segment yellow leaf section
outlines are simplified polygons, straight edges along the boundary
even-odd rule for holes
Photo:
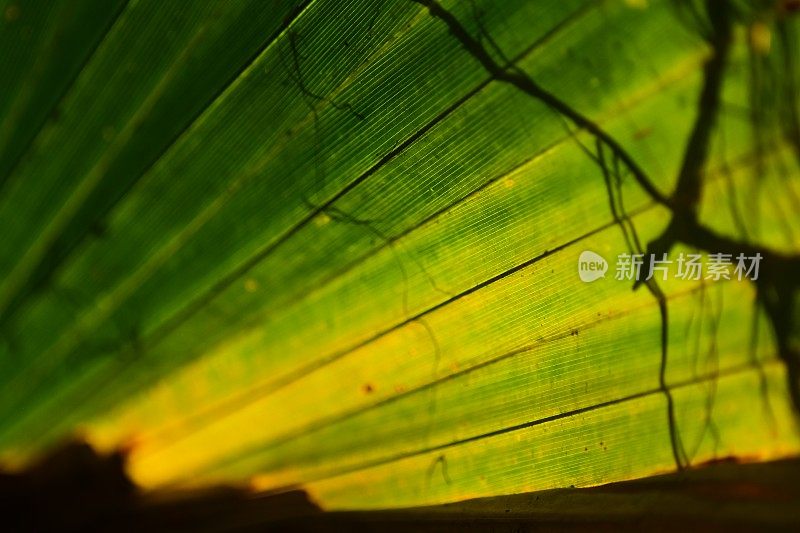
[[[370,509],[424,505],[502,494],[518,493],[560,487],[583,487],[674,471],[666,413],[666,400],[662,393],[655,393],[538,425],[405,458],[306,485],[313,498],[327,509]],[[734,373],[719,378],[714,409],[714,427],[704,427],[708,396],[702,385],[678,387],[675,392],[681,432],[692,432],[701,443],[694,456],[696,463],[733,456],[740,460],[767,460],[797,453],[800,446],[787,396],[784,373],[781,365],[773,364],[766,370],[774,419],[765,416],[760,402],[741,400],[761,396],[761,382],[755,371]]]

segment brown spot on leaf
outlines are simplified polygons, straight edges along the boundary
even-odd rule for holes
[[[652,134],[653,130],[651,127],[645,127],[637,130],[633,135],[634,140],[640,140],[644,139],[648,137]]]

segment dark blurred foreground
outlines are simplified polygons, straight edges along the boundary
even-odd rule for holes
[[[139,492],[125,474],[124,455],[99,456],[87,444],[71,443],[55,451],[22,473],[0,474],[0,531],[40,532],[99,531],[214,532],[287,531],[598,531],[756,531],[775,530],[800,531],[800,459],[746,465],[723,461],[685,472],[585,489],[558,489],[525,494],[472,500],[455,504],[403,510],[360,512],[322,512],[302,490],[264,496],[240,489],[217,487],[202,491],[150,493]]]

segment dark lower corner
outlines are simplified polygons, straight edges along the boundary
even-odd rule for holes
[[[145,492],[137,490],[125,474],[123,455],[99,456],[88,445],[75,443],[62,447],[23,472],[0,474],[0,507],[3,531],[191,531],[214,532],[288,531],[490,531],[494,532],[632,530],[681,531],[800,530],[800,458],[763,463],[741,464],[734,461],[720,461],[677,473],[583,489],[568,488],[471,500],[458,503],[402,510],[326,512],[317,507],[302,490],[266,495],[229,487],[213,487],[205,490]]]

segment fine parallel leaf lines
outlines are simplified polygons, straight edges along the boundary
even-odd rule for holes
[[[143,266],[122,282],[111,292],[97,302],[89,314],[79,317],[74,328],[64,334],[48,352],[46,356],[37,359],[38,363],[31,371],[34,376],[44,376],[54,363],[75,347],[83,335],[91,331],[115,310],[119,302],[134,292],[144,280],[188,241],[196,230],[202,227],[217,214],[224,205],[228,197],[239,190],[238,186],[227,189],[227,194],[218,198],[194,219],[177,235],[163,247],[156,252]],[[336,194],[334,198],[315,211],[322,212],[326,206],[342,196],[364,181],[384,164],[408,147],[420,136],[434,126],[479,90],[470,90],[467,97],[460,99],[443,113],[438,116],[421,131],[414,134],[403,144],[385,156],[375,165],[349,185],[346,189]],[[519,57],[524,57],[548,41],[567,25],[577,20],[588,10],[584,9],[577,12],[529,46]],[[247,270],[276,248],[270,245],[264,254],[257,256],[255,261],[248,262]],[[219,286],[227,286],[241,276],[246,269],[224,280]],[[236,180],[239,185],[248,176],[258,175],[257,169]],[[307,224],[318,212],[303,218],[300,225]],[[295,231],[300,228],[295,226],[289,231]],[[280,242],[286,242],[282,237]]]
[[[171,67],[161,78],[123,130],[115,138],[112,144],[104,154],[86,174],[52,219],[18,261],[11,272],[0,285],[0,316],[4,313],[6,307],[39,262],[45,257],[48,249],[77,211],[102,179],[106,178],[109,167],[135,133],[140,123],[159,101],[163,94],[169,87],[176,69]],[[286,20],[281,28],[273,34],[264,47],[251,57],[233,79],[213,98],[208,103],[164,149],[162,153],[166,153],[175,142],[186,134],[209,106],[219,99],[241,74],[251,66],[253,61],[272,46],[287,30],[312,2],[302,2],[294,16]],[[205,29],[201,26],[174,61],[174,65],[180,64],[188,58],[199,41],[203,39]]]
[[[446,299],[437,305],[409,315],[404,321],[394,324],[370,338],[311,364],[298,368],[294,374],[277,382],[270,382],[264,386],[234,394],[217,405],[213,405],[208,412],[202,410],[194,416],[214,419],[267,395],[296,380],[322,368],[334,361],[413,321],[423,318],[426,314],[455,301],[480,287],[473,287],[464,292],[446,295]],[[491,178],[469,194],[436,211],[418,223],[385,240],[368,253],[336,271],[313,286],[305,289],[298,297],[307,298],[333,281],[353,270],[365,261],[385,248],[393,245],[417,230],[431,224],[460,205],[476,197],[490,186],[522,168],[533,164],[536,160],[570,140],[571,136],[566,136],[502,174]],[[699,63],[699,58],[688,62],[688,68],[682,65],[668,81],[638,95],[621,106],[609,112],[608,116],[612,116],[668,87],[672,83],[679,81]],[[601,226],[588,233],[566,242],[560,243],[550,251],[552,253],[608,227]],[[529,263],[522,263],[510,271],[506,271],[490,279],[487,285],[528,266]],[[261,321],[266,317],[260,314],[256,320]],[[542,257],[537,257],[529,261],[534,262]]]
[[[635,402],[648,397],[663,395],[662,387],[657,387],[592,405],[541,418],[453,441],[421,449],[385,457],[356,465],[338,469],[334,468],[327,472],[319,474],[303,481],[303,483],[311,483],[400,461],[407,458],[438,452],[451,448],[530,428],[551,422],[566,419],[617,405]],[[716,372],[706,372],[695,377],[672,384],[669,388],[673,391],[691,386],[726,377],[736,376],[748,372],[752,372],[752,367],[748,365],[738,365],[738,366]],[[277,492],[294,489],[302,486],[302,484],[273,487],[269,489]],[[779,364],[777,360],[771,360],[767,366],[775,366]]]
[[[296,7],[290,16],[286,18],[281,26],[267,38],[262,46],[257,48],[232,74],[188,119],[185,123],[162,147],[159,151],[142,170],[139,176],[126,186],[119,196],[102,211],[96,211],[95,216],[99,218],[104,217],[118,203],[122,202],[135,184],[138,178],[147,174],[181,137],[186,135],[193,125],[214,102],[221,98],[223,94],[245,71],[281,34],[311,4],[313,0],[303,0]],[[91,228],[86,227],[80,237],[67,244],[66,248],[60,251],[60,255],[54,258],[48,253],[54,251],[51,244],[41,260],[40,268],[52,273],[90,235]],[[4,313],[0,312],[0,316],[14,314],[20,305],[24,304],[32,295],[31,291],[17,290],[9,288],[9,292],[18,304],[9,304]]]

